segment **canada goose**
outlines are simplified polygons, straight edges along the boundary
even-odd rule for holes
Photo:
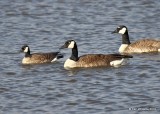
[[[22,45],[21,51],[25,53],[25,56],[22,60],[22,64],[35,64],[44,63],[48,63],[53,62],[60,58],[63,58],[63,55],[58,52],[43,53],[36,53],[30,54],[30,49],[28,45],[24,45],[23,47]]]
[[[130,43],[128,32],[128,30],[126,26],[122,25],[118,27],[117,28],[117,29],[111,33],[117,33],[122,34],[122,43],[119,49],[119,52],[122,53],[143,53],[156,52],[160,52],[160,40],[148,39],[142,39],[137,41],[133,43]]]
[[[72,49],[72,53],[70,58],[65,61],[64,66],[66,68],[84,67],[103,67],[112,66],[116,67],[121,65],[125,63],[124,62],[125,58],[131,58],[133,57],[128,55],[112,54],[105,55],[103,54],[91,54],[83,55],[79,57],[78,56],[78,50],[76,42],[73,40],[70,40],[66,41],[64,45],[61,48],[61,49],[66,48],[70,48]]]

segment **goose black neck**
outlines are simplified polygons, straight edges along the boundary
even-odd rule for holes
[[[129,38],[128,31],[126,31],[122,36],[122,44],[131,44]]]
[[[30,57],[31,56],[29,47],[28,49],[28,52],[25,52],[25,57]]]
[[[78,61],[78,49],[76,44],[75,44],[73,49],[72,47],[72,54],[70,58],[71,60]]]

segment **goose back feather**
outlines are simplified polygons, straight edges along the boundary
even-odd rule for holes
[[[25,64],[29,64],[44,63],[48,63],[53,62],[56,57],[57,56],[59,52],[54,52],[52,53],[36,53],[29,55],[31,56],[25,57],[23,58],[22,63]]]
[[[131,53],[129,52],[136,53],[140,53],[144,52],[142,53],[149,52],[158,52],[158,49],[160,49],[160,41],[151,39],[141,39],[143,40],[139,40],[133,43],[132,43],[129,45],[128,46],[124,51],[124,53]]]
[[[102,54],[89,54],[81,56],[80,55],[79,59],[76,64],[77,67],[100,67],[98,66],[104,67],[111,66],[110,62],[111,63],[113,61],[117,60],[121,60],[123,58],[132,58],[132,56],[123,55],[117,54],[110,54],[106,55]]]

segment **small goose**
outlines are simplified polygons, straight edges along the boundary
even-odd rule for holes
[[[122,25],[120,25],[116,30],[111,33],[117,33],[122,34],[122,43],[119,49],[119,52],[122,53],[143,53],[156,52],[160,52],[160,40],[148,39],[142,39],[137,41],[133,43],[130,43],[128,32],[128,30],[126,26]]]
[[[24,45],[23,47],[22,45],[21,51],[25,53],[25,56],[22,60],[22,64],[35,64],[46,63],[50,63],[55,61],[60,58],[63,58],[63,55],[62,55],[58,52],[42,53],[36,53],[30,54],[30,49],[28,45]]]
[[[125,57],[126,58],[131,58],[133,57],[128,55],[112,54],[105,55],[103,54],[89,54],[78,57],[78,50],[76,42],[73,40],[69,40],[65,42],[65,43],[61,48],[61,49],[66,48],[70,48],[72,49],[72,53],[70,58],[66,60],[64,64],[64,68],[68,68],[85,67],[107,67],[111,66],[116,67],[124,64]]]

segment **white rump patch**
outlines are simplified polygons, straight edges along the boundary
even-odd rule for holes
[[[122,58],[121,60],[117,60],[113,61],[110,62],[110,65],[114,67],[118,67],[122,65],[125,65],[127,63],[126,59]]]
[[[124,34],[125,33],[127,29],[124,27],[120,30],[119,31],[120,34]]]
[[[67,59],[64,64],[64,68],[75,68],[76,66],[76,62],[70,59]]]
[[[68,47],[69,48],[74,48],[74,46],[75,42],[73,41],[72,40]]]
[[[158,52],[160,52],[160,49],[158,49]]]
[[[56,56],[51,62],[53,62],[58,60]]]
[[[29,49],[29,47],[25,47],[24,53],[25,51],[27,53]]]
[[[120,49],[119,47],[119,52],[121,53],[125,52],[124,51],[128,46],[128,44],[121,44]]]

